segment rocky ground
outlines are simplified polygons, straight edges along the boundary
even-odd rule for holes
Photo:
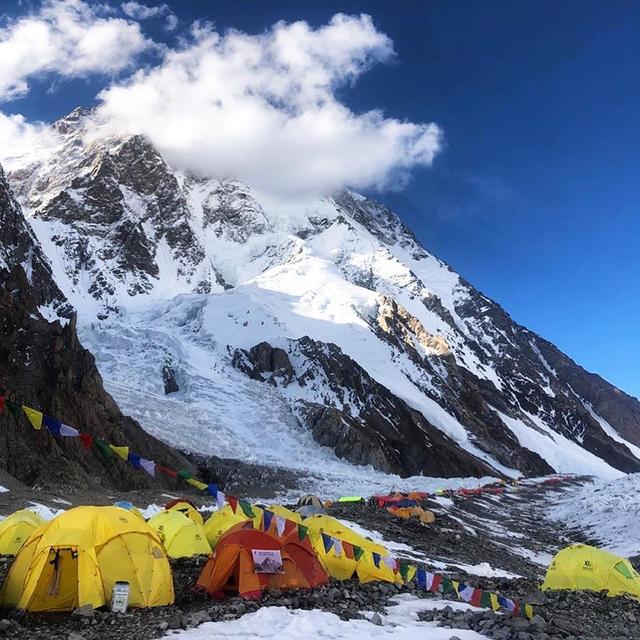
[[[598,593],[539,592],[537,587],[544,572],[543,561],[560,547],[581,536],[541,517],[546,503],[578,479],[558,485],[523,486],[519,492],[497,496],[486,495],[424,502],[437,514],[436,524],[427,526],[401,520],[381,509],[367,505],[333,505],[331,514],[371,530],[373,537],[384,539],[397,555],[407,557],[429,569],[512,598],[520,598],[534,605],[536,617],[531,621],[483,610],[459,611],[449,607],[442,608],[443,600],[431,593],[382,583],[362,585],[354,581],[333,584],[308,592],[269,593],[259,603],[233,598],[223,601],[212,601],[190,590],[207,558],[195,558],[173,562],[176,605],[171,607],[133,611],[123,615],[81,610],[72,615],[18,615],[7,612],[0,622],[0,637],[42,640],[155,639],[177,630],[196,626],[204,622],[233,619],[264,606],[282,606],[294,609],[319,609],[335,613],[343,619],[371,617],[371,612],[384,613],[398,593],[409,592],[424,599],[424,609],[418,617],[452,629],[472,629],[497,640],[619,640],[640,638],[640,603],[626,598],[610,598]],[[0,573],[9,566],[4,557],[0,563]],[[384,623],[384,615],[376,621]]]

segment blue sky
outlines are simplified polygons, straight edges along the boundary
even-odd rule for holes
[[[640,264],[640,4],[621,0],[558,2],[491,1],[376,2],[198,1],[167,2],[183,24],[206,17],[221,31],[230,26],[255,34],[279,20],[306,20],[313,26],[323,25],[336,13],[370,13],[377,29],[392,38],[396,54],[392,61],[375,66],[338,92],[341,100],[357,113],[380,107],[387,115],[415,122],[436,122],[444,131],[444,147],[430,168],[415,168],[410,182],[404,190],[374,195],[392,206],[414,230],[425,245],[486,294],[499,302],[516,320],[550,340],[585,367],[596,372],[633,395],[640,396],[640,332]],[[85,79],[32,81],[29,94],[2,106],[6,111],[48,121],[65,113],[78,104],[91,104],[106,81],[92,77]],[[146,21],[143,30],[157,41],[174,42],[177,32],[165,32],[160,21]],[[17,15],[17,3],[0,1],[0,13]]]

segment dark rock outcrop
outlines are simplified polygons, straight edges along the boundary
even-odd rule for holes
[[[0,165],[0,227],[2,238],[0,242],[0,268],[10,268],[14,265],[21,264],[27,273],[32,293],[36,306],[49,307],[52,313],[68,317],[72,314],[72,309],[52,277],[51,268],[40,246],[27,222],[24,218],[21,210],[10,189],[2,167]]]
[[[166,395],[179,391],[179,387],[176,378],[175,372],[170,364],[165,364],[162,369],[162,375],[164,386],[164,390]]]
[[[75,319],[67,302],[53,280],[49,266],[8,188],[0,167],[0,214],[4,240],[0,268],[0,389],[11,401],[37,409],[85,432],[116,445],[129,445],[131,450],[167,466],[193,469],[189,462],[171,448],[149,435],[133,420],[123,415],[113,400],[105,391],[93,357],[80,343],[76,334]],[[153,479],[118,458],[105,458],[92,451],[85,451],[78,438],[55,438],[45,428],[34,430],[23,414],[15,418],[6,411],[0,417],[0,469],[28,485],[54,486],[59,489],[68,486],[118,487],[123,489],[152,486],[163,478]],[[71,319],[50,321],[41,314],[44,305],[49,315],[66,314]]]
[[[417,412],[375,380],[356,362],[344,354],[336,345],[320,343],[306,336],[291,344],[304,359],[305,368],[294,369],[286,350],[262,343],[247,351],[237,351],[233,362],[254,379],[285,386],[291,384],[325,390],[325,403],[298,400],[295,408],[300,420],[309,428],[318,443],[330,447],[340,456],[356,464],[370,465],[379,470],[404,476],[421,474],[438,476],[487,475],[496,473],[489,465],[465,451]]]
[[[93,357],[78,341],[73,319],[65,324],[45,320],[37,310],[36,298],[22,268],[18,265],[10,272],[0,272],[0,363],[0,387],[8,392],[8,399],[37,409],[81,430],[116,445],[129,445],[132,451],[170,467],[193,469],[190,463],[168,446],[149,435],[132,419],[123,415],[113,400],[105,391]],[[55,438],[45,428],[35,431],[23,415],[15,418],[6,411],[0,418],[0,467],[26,484],[62,488],[69,486],[113,487],[123,489],[154,486],[163,481],[163,476],[153,479],[116,457],[105,458],[95,451],[85,451],[78,438]]]

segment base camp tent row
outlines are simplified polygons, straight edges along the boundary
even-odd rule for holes
[[[130,583],[129,606],[136,607],[162,606],[172,604],[174,600],[173,582],[169,562],[158,536],[143,520],[119,507],[77,507],[61,514],[35,531],[19,551],[0,590],[0,606],[35,611],[69,611],[88,604],[95,608],[105,605],[110,599],[115,583],[121,581]]]

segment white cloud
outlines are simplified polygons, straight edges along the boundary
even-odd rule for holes
[[[38,155],[46,155],[58,142],[57,137],[51,131],[46,124],[39,122],[33,123],[27,122],[21,114],[9,115],[5,114],[0,111],[0,147],[3,167],[8,170],[14,169],[14,159],[20,158],[20,164],[24,164],[23,158],[27,156],[35,159]]]
[[[391,40],[375,28],[370,17],[337,15],[327,25],[314,29],[305,22],[278,23],[266,32],[255,36],[234,30],[220,35],[209,25],[194,24],[191,43],[178,50],[168,50],[160,66],[138,71],[131,79],[101,91],[98,117],[113,133],[142,133],[148,136],[171,163],[202,175],[234,175],[265,191],[293,194],[301,192],[327,193],[344,186],[359,188],[401,185],[412,167],[430,164],[440,147],[441,130],[434,124],[418,124],[391,119],[378,110],[357,115],[337,98],[336,89],[355,80],[372,65],[390,60],[394,54]]]
[[[114,10],[76,0],[47,0],[38,14],[21,18],[0,32],[0,99],[28,92],[27,80],[33,75],[49,72],[54,78],[120,71],[142,50],[153,45],[163,56],[157,66],[141,68],[125,81],[115,81],[100,92],[93,135],[142,133],[148,137],[172,165],[205,176],[238,176],[259,191],[279,197],[331,193],[345,186],[357,189],[402,187],[414,167],[430,165],[441,146],[441,130],[433,123],[414,123],[393,118],[376,109],[362,113],[353,112],[338,96],[337,91],[352,84],[373,65],[388,62],[394,55],[392,40],[375,28],[370,16],[335,15],[326,25],[314,29],[307,22],[279,23],[256,36],[233,30],[218,34],[210,23],[195,22],[176,48],[155,45],[143,36],[137,23],[114,17]],[[43,126],[26,122],[20,115],[8,116],[0,114],[0,154],[5,161],[33,145]],[[162,8],[128,2],[121,7],[131,15]]]
[[[153,44],[143,36],[138,24],[121,18],[112,17],[108,8],[98,4],[90,5],[80,0],[45,0],[39,12],[19,18],[0,31],[0,100],[11,100],[27,93],[29,79],[36,75],[53,74],[63,77],[83,77],[95,73],[114,74],[128,67],[136,55]]]
[[[136,20],[143,20],[161,17],[166,17],[165,29],[168,31],[174,30],[178,24],[178,19],[167,4],[155,5],[146,5],[132,0],[127,2],[122,3],[121,8],[125,15]]]

